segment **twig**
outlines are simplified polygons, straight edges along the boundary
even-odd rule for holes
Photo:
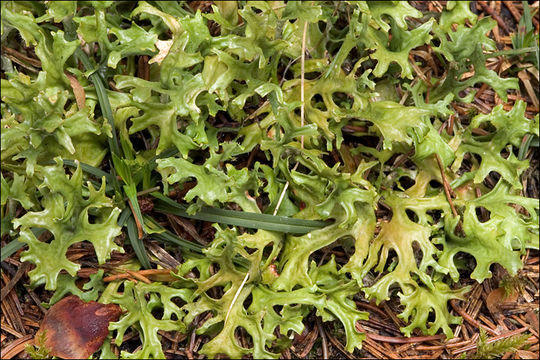
[[[497,333],[490,328],[481,324],[477,321],[474,319],[462,309],[455,303],[455,300],[451,300],[450,303],[453,309],[469,323],[477,328],[481,327],[488,332],[493,335],[498,335]]]
[[[354,132],[359,132],[364,133],[368,131],[368,128],[364,126],[363,126],[345,125],[343,128],[344,130]]]
[[[4,299],[10,292],[27,270],[30,264],[31,263],[25,262],[24,262],[21,267],[20,266],[16,273],[6,285],[2,287],[0,295],[0,301],[3,301]]]
[[[322,326],[321,320],[318,316],[316,319],[318,329],[321,336],[322,341],[322,345],[323,359],[328,359],[328,346],[325,332]]]
[[[281,193],[275,208],[273,214],[275,216],[276,216],[280,206],[282,202],[286,192],[289,185],[289,182],[287,181]]]
[[[405,338],[407,337],[392,337],[379,335],[375,334],[371,334],[367,333],[366,335],[374,340],[390,343],[398,344],[419,343],[429,341],[441,340],[446,338],[446,336],[442,334],[440,335],[429,336],[417,337]]]
[[[135,278],[147,284],[151,284],[152,282],[147,278],[141,274],[137,272],[129,270],[126,269],[126,272]]]
[[[39,72],[39,70],[32,66],[27,64],[23,61],[19,59],[13,55],[7,53],[2,56],[4,56],[17,64],[18,64],[24,68],[32,72],[37,73]]]
[[[328,338],[333,345],[344,355],[349,359],[355,359],[355,357],[350,354],[350,353],[346,351],[342,344],[334,337],[330,334],[327,334]]]
[[[516,21],[518,24],[521,18],[521,14],[520,13],[512,3],[512,1],[504,1],[505,6],[507,7]]]
[[[300,358],[306,358],[306,357],[313,347],[314,344],[316,340],[319,333],[318,328],[316,327],[315,326],[312,330],[304,340],[303,342],[306,343],[306,344],[304,348],[301,353],[297,355]]]
[[[397,344],[418,343],[430,341],[441,340],[446,338],[446,336],[442,334],[438,335],[431,336],[411,337],[410,338],[406,337],[393,337],[380,335],[367,332],[362,326],[361,324],[357,323],[356,328],[361,331],[365,333],[367,337],[377,341]]]
[[[474,134],[482,136],[485,136],[490,134],[489,132],[481,128],[474,128],[470,131]]]
[[[5,52],[10,54],[19,59],[21,59],[36,67],[41,68],[41,62],[40,60],[29,57],[21,53],[14,49],[6,47],[7,46],[2,46],[2,50]]]
[[[504,22],[504,21],[496,12],[496,11],[489,6],[486,1],[478,1],[478,2],[484,10],[492,16],[497,22],[500,27],[505,30],[507,34],[508,34],[512,33],[510,31]]]
[[[383,317],[384,318],[388,315],[382,310],[378,307],[361,301],[355,301],[355,302],[358,307],[362,307],[370,310],[377,313]]]
[[[412,156],[415,152],[415,147],[411,148],[407,154],[403,154],[398,157],[394,163],[391,168],[393,169],[397,168],[407,161],[411,155]]]

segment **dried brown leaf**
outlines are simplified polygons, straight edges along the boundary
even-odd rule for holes
[[[120,306],[113,304],[103,304],[93,301],[86,303],[76,296],[70,295],[52,306],[44,317],[40,328],[36,334],[35,339],[38,339],[41,333],[46,331],[46,335],[45,346],[50,349],[50,354],[61,358],[70,359],[78,359],[87,358],[100,348],[109,332],[108,327],[110,321],[117,321],[121,313]]]
[[[85,92],[82,86],[79,82],[76,77],[66,72],[64,73],[67,77],[73,90],[78,108],[80,110],[82,110],[86,105],[86,101],[85,103],[86,97]]]
[[[499,305],[505,301],[510,302],[516,301],[518,296],[517,292],[513,292],[507,296],[505,294],[505,289],[501,287],[492,290],[486,299],[486,304],[491,314],[495,314],[500,312]]]

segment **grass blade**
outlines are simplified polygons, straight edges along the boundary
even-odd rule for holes
[[[531,134],[526,134],[523,139],[519,148],[518,157],[519,160],[523,160],[525,157],[528,151],[532,141],[533,137]]]
[[[492,58],[505,55],[516,55],[535,52],[538,49],[535,47],[525,47],[527,48],[522,48],[507,50],[500,51],[492,53],[485,54],[487,59],[488,58]]]
[[[172,200],[158,193],[150,193],[160,201],[153,207],[157,211],[194,219],[250,228],[261,229],[280,232],[301,234],[322,228],[330,224],[331,222],[288,218],[290,217],[276,216],[265,214],[261,214],[230,210],[211,208],[204,208],[198,213],[191,215],[186,212],[187,207]]]
[[[4,261],[7,258],[26,245],[26,244],[21,242],[16,239],[14,239],[7,244],[1,248],[1,257],[0,255],[1,260],[0,261]]]
[[[7,258],[26,245],[25,243],[18,241],[18,239],[14,239],[7,244],[1,248],[1,252],[0,261],[4,261]],[[46,229],[40,228],[32,228],[31,230],[33,233],[35,237],[39,237],[45,230]]]
[[[94,72],[88,77],[94,85],[102,113],[105,118],[111,127],[112,138],[108,138],[109,147],[112,154],[120,155],[121,153],[115,128],[114,119],[109,99],[106,93],[106,89],[103,80],[97,72]],[[93,70],[93,66],[88,56],[79,48],[77,48],[74,54],[82,63],[87,72]]]
[[[123,227],[126,223],[131,213],[129,209],[124,209],[120,215],[118,219],[118,225],[121,227]]]
[[[151,217],[145,216],[144,218],[146,227],[147,226],[153,230],[158,230],[158,232],[155,232],[149,235],[157,240],[174,245],[178,246],[182,249],[187,251],[191,251],[198,254],[202,254],[205,247],[203,245],[196,243],[183,239],[167,230],[162,227]],[[247,259],[238,257],[233,258],[233,262],[247,269],[249,268],[249,262]]]
[[[136,224],[132,215],[127,220],[127,233],[128,237],[138,259],[142,266],[146,269],[150,269],[151,267],[150,261],[146,252],[142,239],[138,237],[138,233]]]
[[[112,176],[108,173],[100,169],[85,163],[79,162],[80,165],[83,171],[84,171],[99,178],[105,177],[107,180]],[[63,163],[68,166],[73,167],[77,167],[76,161],[67,159],[62,159]]]

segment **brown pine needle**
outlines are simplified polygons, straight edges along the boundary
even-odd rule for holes
[[[458,214],[453,203],[451,196],[451,192],[453,192],[449,184],[445,174],[443,165],[439,155],[435,154],[436,159],[441,173],[441,178],[442,176],[444,190],[448,201],[452,210],[454,217],[458,217]]]
[[[138,232],[138,237],[139,239],[143,238],[144,235],[142,225],[137,217],[133,206],[130,200],[128,200],[128,203],[132,212],[134,219],[135,220]]]
[[[126,270],[122,269],[122,273],[111,275],[104,278],[103,279],[104,282],[110,282],[123,279],[127,279],[131,277],[134,277],[144,282],[150,281],[149,278],[159,278],[159,281],[164,281],[162,278],[166,276],[170,276],[170,282],[177,279],[170,275],[171,270],[165,269],[149,269],[137,271]]]

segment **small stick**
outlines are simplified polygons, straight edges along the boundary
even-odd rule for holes
[[[497,336],[498,334],[490,328],[481,324],[477,321],[474,319],[462,309],[455,303],[455,300],[451,300],[450,303],[453,309],[468,322],[475,327],[478,328],[482,327],[485,330],[491,334]]]
[[[404,337],[393,337],[380,335],[367,332],[358,322],[356,328],[361,331],[365,333],[367,337],[377,341],[397,344],[418,343],[430,341],[441,340],[446,338],[446,336],[442,334],[438,335],[431,336],[411,337],[412,338]]]
[[[153,283],[150,280],[141,274],[137,272],[129,270],[126,270],[126,273],[130,274],[130,275],[139,280],[145,283],[149,284]]]
[[[512,2],[513,1],[504,1],[505,6],[508,8],[512,15],[519,24],[520,18],[521,20],[521,15],[517,9]]]
[[[355,359],[355,357],[345,350],[342,344],[330,334],[327,335],[331,343],[344,355],[349,359]]]
[[[328,346],[325,332],[322,326],[321,320],[318,316],[316,319],[318,329],[321,336],[322,342],[322,347],[323,359],[328,359]]]
[[[283,200],[286,192],[289,185],[289,182],[287,181],[281,193],[275,208],[273,214],[275,217]]]
[[[36,67],[41,68],[41,62],[40,60],[29,57],[21,53],[14,49],[3,46],[2,45],[2,50],[10,54],[27,62]]]
[[[26,335],[13,341],[2,349],[0,357],[3,359],[10,359],[14,357],[20,353],[25,349],[27,345],[32,343],[34,340],[32,335]]]
[[[507,34],[508,34],[512,33],[510,31],[504,22],[504,20],[496,13],[494,9],[493,9],[488,5],[486,1],[478,1],[478,2],[484,10],[492,16],[497,22],[500,27],[505,30]]]
[[[24,262],[22,266],[18,269],[16,273],[11,279],[1,290],[0,301],[3,301],[6,296],[10,293],[13,288],[18,282],[25,273],[26,271],[29,267],[30,263],[26,262]]]
[[[455,114],[452,114],[449,119],[450,122],[449,123],[447,126],[447,134],[449,135],[453,135],[454,122],[455,118]]]

